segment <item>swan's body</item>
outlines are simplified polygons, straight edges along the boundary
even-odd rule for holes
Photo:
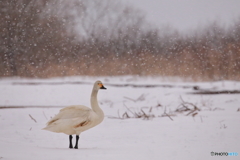
[[[99,124],[103,121],[104,117],[104,114],[101,108],[99,107],[97,99],[97,94],[99,89],[106,89],[103,85],[101,81],[96,81],[94,84],[92,91],[91,98],[91,105],[92,109],[89,108],[85,106],[79,105],[66,107],[60,110],[60,112],[54,117],[51,120],[47,122],[47,126],[42,129],[46,130],[59,133],[64,133],[68,135],[69,135],[70,141],[70,148],[72,148],[71,141],[73,133],[77,135],[77,140],[75,148],[78,148],[77,144],[80,133],[93,127]]]
[[[98,113],[98,114],[89,108],[88,107],[79,105],[80,106],[71,106],[61,109],[59,113],[47,123],[47,126],[43,129],[48,130],[54,132],[60,133],[64,133],[68,135],[72,135],[74,134],[78,135],[82,132],[93,127],[97,125],[103,121],[104,116],[103,112]]]

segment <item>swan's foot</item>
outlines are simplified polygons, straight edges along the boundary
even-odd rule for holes
[[[72,149],[73,148],[72,141],[72,137],[73,139],[72,135],[69,135],[69,148]]]
[[[74,148],[77,149],[78,149],[78,147],[79,135],[76,135],[76,143]]]

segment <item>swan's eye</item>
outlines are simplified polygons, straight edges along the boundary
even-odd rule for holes
[[[102,87],[104,85],[102,83],[98,83],[99,87]]]

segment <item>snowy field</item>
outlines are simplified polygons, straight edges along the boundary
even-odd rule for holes
[[[186,160],[231,159],[240,159],[240,155],[236,156],[211,156],[211,152],[235,152],[240,154],[240,93],[230,94],[240,90],[240,82],[232,81],[204,82],[183,82],[178,79],[167,79],[156,77],[152,78],[148,77],[137,77],[125,76],[123,77],[71,77],[47,79],[30,79],[10,78],[0,79],[0,160],[64,160],[68,159],[99,160],[160,160],[175,160],[179,159]],[[48,120],[53,116],[58,113],[59,109],[66,106],[79,104],[83,105],[90,106],[90,96],[93,84],[97,79],[101,80],[108,90],[100,90],[98,96],[99,103],[105,114],[105,119],[101,124],[81,134],[79,144],[79,150],[68,149],[68,136],[60,133],[54,133],[42,130]],[[140,118],[132,118],[143,113],[148,116]],[[192,94],[199,92],[207,93],[209,94]],[[213,94],[217,92],[222,94]]]

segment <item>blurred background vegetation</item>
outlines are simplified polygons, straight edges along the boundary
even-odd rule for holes
[[[129,6],[123,5],[120,1],[102,0],[93,0],[89,1],[79,0],[73,0],[70,2],[66,0],[0,0],[0,77],[6,77],[13,76],[46,78],[47,77],[84,75],[95,76],[134,75],[147,76],[176,76],[184,78],[190,78],[194,80],[240,80],[240,19],[236,20],[230,27],[225,28],[216,21],[190,34],[181,34],[173,28],[163,27],[159,29],[149,24],[141,11]]]

